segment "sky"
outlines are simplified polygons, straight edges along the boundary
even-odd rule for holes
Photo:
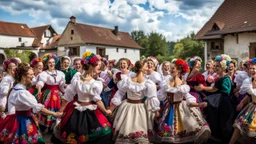
[[[75,16],[78,23],[82,23],[115,29],[114,26],[118,26],[120,31],[131,32],[135,30],[142,30],[147,34],[151,32],[155,32],[163,34],[168,41],[176,41],[185,37],[192,32],[197,33],[202,27],[211,17],[222,3],[225,0],[0,0],[0,21],[7,21],[27,24],[30,28],[45,25],[51,24],[54,29],[60,34],[62,33],[69,21],[70,16]]]

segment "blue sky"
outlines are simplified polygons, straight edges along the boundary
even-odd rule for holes
[[[156,32],[163,34],[169,41],[176,41],[190,34],[192,31],[197,32],[209,19],[223,2],[225,0],[71,0],[14,0],[0,0],[0,21],[8,21],[12,22],[25,23],[30,27],[34,27],[49,24],[51,24],[56,31],[60,34],[62,33],[69,20],[70,15],[76,16],[77,22],[111,28],[118,25],[120,30],[130,32],[134,30],[143,30],[145,33]]]

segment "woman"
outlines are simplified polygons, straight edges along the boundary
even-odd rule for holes
[[[162,81],[170,78],[171,77],[170,72],[170,67],[171,63],[168,61],[164,61],[161,66],[161,71],[163,71],[159,74],[161,74]]]
[[[64,111],[64,115],[59,125],[57,125],[56,130],[52,138],[52,142],[57,143],[105,143],[103,144],[111,143],[111,126],[110,124],[102,113],[103,111],[106,115],[110,115],[112,113],[110,110],[106,110],[101,100],[100,94],[103,87],[101,82],[93,79],[93,73],[97,73],[99,71],[101,63],[93,53],[89,52],[85,52],[83,55],[82,64],[85,71],[84,75],[80,75],[80,78],[75,80],[67,87],[66,92],[63,98],[63,102],[60,111]],[[73,101],[74,97],[77,93],[78,99],[75,101]]]
[[[118,90],[111,102],[110,110],[114,110],[115,106],[119,106],[119,109],[117,111],[113,127],[114,138],[117,144],[130,143],[149,143],[149,139],[152,135],[152,129],[153,122],[148,119],[148,115],[149,111],[155,112],[158,116],[157,110],[159,110],[159,101],[157,97],[156,89],[156,85],[150,80],[144,78],[144,75],[147,71],[147,62],[137,61],[134,67],[134,71],[136,72],[136,76],[130,77],[125,77],[120,81],[118,83]],[[150,102],[151,109],[149,110],[142,100],[146,95]],[[127,92],[127,99],[123,101],[123,98]]]
[[[70,84],[72,79],[75,74],[76,74],[77,70],[73,69],[70,67],[71,59],[67,56],[63,56],[60,61],[61,63],[61,67],[62,67],[61,71],[65,74],[65,79],[66,83],[65,86],[66,88],[68,84]]]
[[[229,75],[225,74],[227,69],[230,64],[231,59],[228,55],[224,54],[216,56],[215,60],[216,64],[216,72],[219,76],[219,79],[214,83],[216,84],[212,87],[208,87],[201,84],[201,85],[195,87],[195,88],[198,92],[203,90],[208,92],[212,92],[217,93],[206,97],[205,100],[208,104],[204,111],[206,115],[206,119],[209,124],[210,127],[212,132],[213,139],[217,141],[222,141],[222,143],[228,143],[231,137],[233,131],[232,124],[235,117],[235,114],[234,103],[231,96],[230,96],[232,84]]]
[[[35,113],[39,112],[56,117],[60,117],[62,114],[58,112],[53,112],[46,109],[43,105],[38,103],[34,96],[26,90],[27,86],[31,85],[33,77],[34,77],[34,73],[31,67],[24,63],[20,63],[18,67],[15,77],[15,79],[18,84],[15,85],[9,96],[8,101],[10,103],[14,106],[16,110],[14,115],[9,115],[1,122],[0,127],[0,143],[44,143],[44,141],[40,131],[36,117],[31,113],[32,111]]]
[[[189,66],[191,70],[191,71],[188,76],[186,80],[187,83],[190,87],[190,94],[196,98],[198,103],[202,102],[202,100],[205,96],[206,95],[202,92],[199,92],[194,89],[194,87],[200,85],[200,84],[204,86],[206,86],[205,78],[204,77],[200,72],[202,60],[201,58],[197,56],[195,56],[191,57],[188,61],[189,61]]]
[[[38,95],[40,103],[42,103],[47,109],[52,111],[54,112],[59,111],[61,104],[61,97],[63,96],[62,92],[64,92],[65,81],[65,77],[64,73],[55,69],[55,65],[58,61],[57,55],[48,53],[43,56],[44,63],[47,69],[39,74],[39,79],[37,83]],[[42,114],[40,114],[39,117],[39,122],[41,127],[41,129],[43,133],[47,127],[49,132],[53,131],[52,130],[52,127],[55,125],[56,119],[55,117]],[[44,87],[44,91],[42,91],[43,86]]]
[[[185,84],[181,79],[181,75],[189,71],[189,67],[188,67],[187,63],[180,59],[178,59],[171,62],[171,74],[172,78],[169,80],[164,82],[163,86],[161,88],[158,92],[160,100],[167,100],[163,106],[160,111],[160,117],[155,127],[156,129],[156,138],[157,142],[174,143],[185,143],[189,142],[200,143],[206,142],[210,136],[210,129],[207,123],[203,117],[199,109],[192,107],[200,107],[202,108],[208,105],[204,102],[198,104],[193,96],[189,94],[189,86]]]
[[[146,59],[148,67],[147,74],[145,76],[146,78],[152,80],[156,85],[158,90],[160,88],[160,84],[162,80],[160,73],[159,73],[155,71],[157,66],[158,66],[158,61],[155,57],[151,56]]]
[[[0,121],[4,118],[5,114],[4,113],[6,108],[7,100],[7,96],[10,90],[13,86],[15,80],[14,79],[16,68],[16,66],[18,62],[16,59],[8,59],[3,62],[3,68],[7,73],[7,75],[3,77],[3,78],[0,84]]]
[[[217,81],[217,76],[218,78],[217,73],[216,75],[214,68],[215,70],[215,65],[213,60],[208,60],[206,64],[206,70],[202,75],[204,76],[207,86],[213,86],[215,82],[216,79]]]
[[[256,58],[254,58],[250,60],[249,61],[251,77],[251,78],[246,79],[243,83],[242,87],[241,88],[242,91],[247,94],[245,98],[241,101],[237,108],[237,110],[238,110],[242,109],[243,106],[245,106],[241,112],[239,114],[236,118],[233,127],[234,125],[234,130],[233,135],[230,141],[230,144],[234,144],[240,136],[242,133],[242,136],[246,136],[250,138],[255,139],[256,135],[255,131],[256,131],[255,123],[256,105],[256,94],[255,90],[256,84]],[[247,104],[249,101],[249,99],[252,99],[252,103],[251,101],[247,106]]]
[[[83,70],[81,62],[81,58],[80,57],[76,57],[75,59],[74,57],[73,63],[74,67],[73,65],[73,69],[77,71],[78,72],[83,73]]]
[[[41,58],[34,58],[31,62],[30,66],[33,68],[35,77],[33,78],[32,82],[32,86],[29,90],[29,91],[32,95],[36,96],[36,99],[39,100],[37,95],[38,91],[36,88],[36,83],[37,83],[39,79],[39,75],[42,71],[44,66],[43,63],[43,59]]]

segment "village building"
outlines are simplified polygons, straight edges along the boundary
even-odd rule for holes
[[[205,48],[204,53],[205,61],[209,59],[214,59],[216,55],[224,53],[230,55],[234,59],[238,60],[238,62],[251,58],[256,57],[256,0],[225,0],[215,13],[206,24],[202,27],[200,31],[196,34],[195,39],[200,40],[205,40]]]
[[[112,29],[110,28],[106,28],[84,24],[76,22],[76,17],[71,16],[69,21],[59,41],[58,48],[58,55],[78,56],[82,56],[85,51],[90,51],[96,54],[98,54],[108,59],[115,59],[117,60],[124,57],[129,58],[133,63],[140,59],[140,50],[142,49],[132,38],[128,32],[122,32],[118,30],[118,26],[116,26]]]

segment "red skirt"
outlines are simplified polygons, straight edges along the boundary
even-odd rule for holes
[[[34,144],[39,143],[44,143],[44,141],[40,131],[39,128],[38,122],[35,116],[32,115],[30,110],[28,111],[16,111],[16,114],[8,115],[7,116],[0,124],[0,143],[12,143],[23,144],[30,143]]]

